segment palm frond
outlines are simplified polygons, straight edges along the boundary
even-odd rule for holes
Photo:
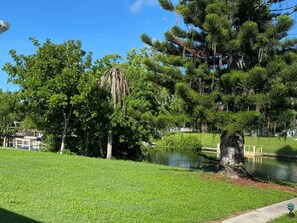
[[[120,66],[116,65],[117,66],[112,67],[107,73],[100,78],[99,83],[100,88],[104,88],[106,87],[110,88],[110,90],[111,96],[113,100],[114,106],[115,107],[118,105],[122,106],[122,97],[123,95],[127,95],[130,93],[129,90],[127,81],[123,71]]]

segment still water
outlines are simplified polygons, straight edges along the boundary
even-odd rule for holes
[[[255,158],[250,158],[245,162],[245,167],[250,174],[256,177],[268,180],[281,180],[297,182],[297,161],[291,160],[287,160],[271,158],[264,158],[259,157]],[[170,166],[174,166],[186,168],[191,168],[195,169],[200,168],[210,162],[209,160],[197,155],[192,153],[172,152],[158,151],[154,151],[149,154],[147,158],[148,162]],[[210,156],[215,156],[215,154],[206,154]]]

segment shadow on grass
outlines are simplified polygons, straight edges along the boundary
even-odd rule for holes
[[[202,166],[196,167],[181,167],[177,168],[173,167],[169,169],[162,168],[159,170],[166,171],[185,172],[209,172],[216,173],[218,169],[218,165],[210,162],[206,162],[201,165]]]
[[[282,147],[276,151],[276,154],[280,156],[285,155],[297,156],[297,150],[292,148],[290,145],[285,145],[287,146]]]
[[[0,208],[0,222],[7,223],[41,223],[41,222],[34,220],[18,214],[7,210],[2,208]]]

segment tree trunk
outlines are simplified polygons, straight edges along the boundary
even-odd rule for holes
[[[106,159],[111,159],[112,157],[112,149],[113,135],[110,131],[108,134],[107,145],[107,154]]]
[[[6,141],[6,136],[4,136],[3,139],[3,147],[7,147],[6,144],[7,144]]]
[[[226,176],[233,178],[245,177],[248,176],[248,175],[244,168],[244,136],[242,132],[240,132],[230,133],[226,131],[222,131],[221,134],[220,153],[219,172],[223,172]]]
[[[67,124],[68,124],[65,120],[64,127],[62,135],[62,138],[60,150],[60,154],[64,154],[63,153],[65,149],[65,145],[67,130]]]
[[[202,133],[206,133],[209,132],[208,124],[203,122],[201,124],[201,131]]]
[[[65,112],[63,113],[64,117],[64,126],[62,136],[62,138],[60,150],[60,152],[59,150],[60,154],[64,154],[63,153],[65,149],[66,138],[67,134],[67,130],[69,121],[72,114],[73,107],[71,106],[70,110],[67,117],[66,118],[66,114]]]

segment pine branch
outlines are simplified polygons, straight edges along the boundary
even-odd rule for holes
[[[285,0],[268,0],[266,1],[262,1],[264,2],[260,5],[262,6],[266,5],[267,6],[271,6],[273,4],[282,2]]]
[[[167,0],[159,0],[159,2],[162,8],[169,11],[173,11],[174,9],[174,7],[171,1]]]
[[[204,49],[199,49],[198,51],[194,49],[187,46],[185,41],[184,41],[173,35],[172,36],[173,38],[175,43],[183,47],[185,50],[186,51],[192,54],[194,54],[192,55],[196,58],[202,59],[205,59],[205,53]]]

